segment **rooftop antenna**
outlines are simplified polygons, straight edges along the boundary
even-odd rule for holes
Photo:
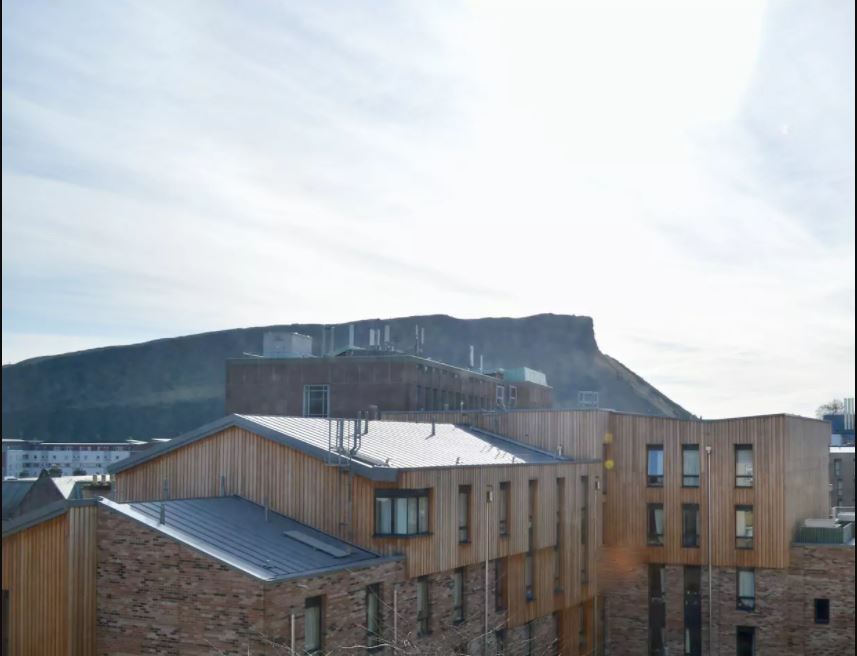
[[[160,504],[159,515],[159,525],[164,525],[165,523],[165,504],[163,500],[162,500]]]

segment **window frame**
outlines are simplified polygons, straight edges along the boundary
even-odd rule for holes
[[[459,485],[457,495],[457,506],[456,511],[458,527],[458,544],[469,544],[471,536],[471,522],[473,497],[472,492],[472,486],[468,485]],[[462,508],[462,497],[464,497],[464,505]],[[462,518],[462,509],[465,515]]]
[[[374,530],[373,537],[384,538],[384,537],[407,538],[431,535],[430,519],[431,515],[431,488],[413,489],[376,488],[374,496]],[[416,515],[415,520],[416,531],[410,531],[412,504],[406,503],[405,532],[396,532],[397,524],[397,505],[395,500],[402,499],[416,499],[415,508]],[[380,499],[387,499],[391,501],[390,508],[390,532],[380,531],[379,503]],[[421,526],[421,518],[424,518],[424,522]]]
[[[735,549],[752,550],[754,547],[754,533],[755,521],[754,506],[749,504],[737,504],[735,507]],[[742,536],[738,534],[738,512],[749,512],[751,520],[749,527],[751,531],[749,536],[745,535]],[[745,521],[745,529],[747,525]]]
[[[646,444],[646,487],[664,487],[664,479],[665,463],[664,459],[665,455],[664,444]],[[652,474],[650,470],[650,463],[651,465],[650,454],[654,452],[660,452],[660,474]]]
[[[682,505],[682,531],[681,544],[682,548],[699,548],[701,544],[701,512],[699,503],[686,503]],[[691,509],[695,509],[695,531],[693,544],[688,544],[686,539],[688,535],[686,523],[687,516],[686,511]]]
[[[324,647],[324,595],[317,595],[319,596],[310,597],[305,600],[304,613],[304,654],[317,654],[321,653]],[[311,647],[308,643],[308,611],[312,608],[318,610],[318,628],[317,645]]]
[[[366,627],[367,651],[371,653],[382,650],[384,646],[382,637],[383,633],[383,624],[381,583],[375,583],[367,586],[366,591]],[[371,605],[369,600],[374,597],[375,599],[375,630],[372,629],[372,622],[370,616],[370,611]]]
[[[461,567],[453,570],[453,624],[460,624],[466,622],[466,603],[465,599],[466,567]]]
[[[699,488],[701,479],[701,462],[700,449],[698,444],[682,444],[682,488]],[[697,467],[698,473],[694,475],[686,473],[685,466],[686,465],[685,454],[695,452],[697,460]],[[688,479],[695,479],[696,479],[695,483],[692,482],[688,483]]]
[[[500,538],[505,538],[509,536],[511,493],[511,481],[502,481],[499,483],[498,506],[498,511],[499,515],[498,524],[498,530]]]
[[[830,598],[815,598],[813,602],[814,620],[814,624],[822,625],[826,625],[830,624]],[[821,607],[825,609],[823,614],[818,613]],[[819,602],[822,602],[821,606]]]
[[[754,612],[756,603],[756,574],[754,568],[736,568],[736,609],[745,612]],[[741,573],[749,573],[752,575],[753,597],[741,596]]]
[[[665,512],[663,503],[647,503],[646,508],[646,545],[652,547],[663,547],[665,540]],[[651,530],[653,527],[657,528],[656,510],[661,511],[661,527],[662,533],[652,533]]]
[[[303,387],[303,395],[302,416],[313,418],[330,418],[330,384],[305,384]],[[324,393],[323,401],[324,409],[324,414],[309,414],[309,407],[312,402],[311,400],[312,388],[320,388]]]
[[[431,601],[430,582],[428,576],[421,576],[417,578],[416,587],[417,585],[416,606],[417,635],[422,636],[431,634]],[[424,606],[422,610],[420,609],[421,599]]]
[[[735,487],[742,489],[751,489],[755,487],[755,458],[754,449],[752,444],[735,444],[733,454],[735,466],[734,468],[735,476]],[[750,453],[750,475],[738,473],[739,460],[738,453]]]

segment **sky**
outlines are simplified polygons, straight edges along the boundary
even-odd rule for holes
[[[277,2],[28,0],[2,3],[2,359],[10,364],[30,357],[220,329],[294,322],[328,322],[440,313],[466,318],[561,313],[593,316],[598,345],[689,410],[706,418],[785,411],[810,416],[823,401],[855,394],[854,212],[854,4],[851,0],[664,2]]]

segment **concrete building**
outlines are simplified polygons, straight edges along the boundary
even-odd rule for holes
[[[352,418],[363,412],[382,411],[420,411],[470,409],[549,408],[553,406],[553,391],[542,373],[525,368],[484,373],[390,350],[347,348],[330,357],[254,357],[227,360],[225,409],[227,414],[238,414]]]
[[[855,446],[831,446],[829,452],[830,507],[849,507],[854,508],[855,504]]]
[[[42,470],[58,470],[60,476],[88,475],[105,473],[109,465],[130,456],[134,452],[148,447],[152,443],[135,440],[107,443],[61,443],[24,440],[7,440],[3,439],[4,466],[3,477],[25,478],[37,476]]]

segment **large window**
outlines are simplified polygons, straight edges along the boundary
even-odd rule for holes
[[[319,653],[322,648],[322,597],[313,597],[306,600],[305,605],[305,614],[304,618],[305,626],[304,652],[308,654],[312,654]]]
[[[506,646],[506,629],[499,629],[494,632],[495,643],[496,649],[496,656],[505,656]]]
[[[513,385],[510,385],[509,390],[509,408],[515,408],[517,404],[517,387]]]
[[[755,656],[755,627],[739,626],[736,629],[736,656]]]
[[[554,552],[554,588],[555,592],[561,592],[563,575],[562,566],[563,543],[564,533],[563,528],[565,512],[565,477],[560,477],[556,479],[556,540]]]
[[[651,563],[648,567],[649,611],[648,652],[649,656],[663,656],[665,652],[665,566]]]
[[[428,577],[422,576],[417,579],[417,621],[418,635],[427,635],[430,631],[430,599],[429,582]]]
[[[755,570],[751,569],[739,569],[737,571],[737,601],[736,606],[738,610],[751,611],[755,609]]]
[[[303,397],[303,417],[329,417],[329,385],[305,385]]]
[[[700,539],[700,516],[698,504],[682,504],[682,547],[689,548],[699,547]]]
[[[663,486],[664,480],[664,453],[662,445],[647,445],[647,485],[651,487],[659,487]]]
[[[453,576],[453,621],[457,623],[465,622],[465,568],[459,568],[454,571]]]
[[[428,512],[429,490],[376,490],[375,503],[375,535],[415,535],[428,533]]]
[[[736,548],[743,549],[753,549],[753,506],[747,505],[738,505],[736,508]]]
[[[509,530],[510,495],[510,482],[506,481],[500,483],[499,488],[498,506],[499,520],[499,532],[500,536],[509,536]]]
[[[701,621],[701,568],[697,566],[685,566],[684,571],[684,656],[701,656],[702,650]]]
[[[381,588],[380,584],[374,584],[367,587],[366,596],[366,613],[367,645],[370,651],[380,649],[382,645],[381,595]]]
[[[470,533],[469,531],[470,525],[471,488],[468,484],[467,486],[459,486],[458,491],[458,539],[459,543],[466,543],[470,541]]]
[[[651,546],[662,546],[664,543],[664,511],[663,504],[647,504],[647,544]]]
[[[496,385],[496,406],[500,407],[504,407],[505,403],[505,388],[501,385]]]
[[[830,604],[829,599],[819,598],[814,599],[814,622],[817,624],[829,624],[830,620]]]
[[[735,455],[736,487],[753,487],[754,483],[753,470],[753,449],[752,445],[735,445]]]
[[[535,479],[531,479],[528,484],[528,549],[532,551],[533,545],[533,538],[535,527],[535,520],[537,504],[538,481]]]
[[[700,453],[698,445],[682,445],[682,465],[683,469],[682,474],[682,483],[683,487],[699,487],[700,481]]]

